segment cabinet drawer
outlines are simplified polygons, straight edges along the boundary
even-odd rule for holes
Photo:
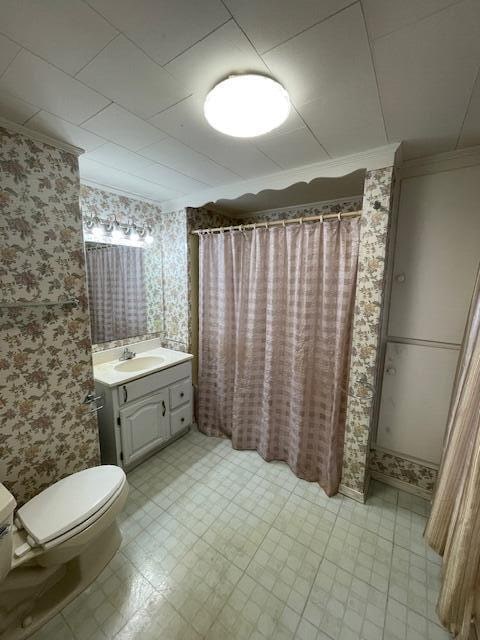
[[[152,373],[118,387],[118,397],[119,405],[121,406],[143,396],[157,391],[157,390],[175,383],[180,380],[184,379],[191,376],[191,362],[189,361],[171,367],[158,372]]]
[[[189,378],[176,383],[170,387],[170,408],[173,409],[191,401],[192,387],[190,378]]]
[[[172,436],[184,429],[191,424],[192,418],[192,406],[191,402],[186,405],[170,413],[170,420],[171,434]]]

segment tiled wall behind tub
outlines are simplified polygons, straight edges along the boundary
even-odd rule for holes
[[[94,345],[94,351],[106,349],[141,340],[163,335],[165,330],[164,323],[163,292],[162,243],[162,217],[161,209],[154,204],[84,185],[80,187],[80,208],[84,217],[98,216],[102,219],[109,219],[115,216],[120,223],[134,222],[139,225],[151,225],[154,242],[145,248],[145,271],[147,302],[147,323],[148,335],[131,337],[124,339]]]
[[[78,162],[75,156],[49,145],[33,141],[23,135],[0,127],[0,298],[2,306],[7,303],[51,301],[74,297],[81,301],[77,308],[66,308],[62,306],[12,307],[0,311],[0,478],[21,504],[63,476],[99,463],[98,435],[96,418],[83,403],[86,393],[93,388],[82,227],[79,206],[79,185]]]

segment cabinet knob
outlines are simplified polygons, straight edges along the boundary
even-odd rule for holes
[[[180,395],[181,398],[185,397],[184,396],[184,392],[181,392]]]
[[[182,424],[184,422],[185,420],[185,419],[183,416],[181,419]]]

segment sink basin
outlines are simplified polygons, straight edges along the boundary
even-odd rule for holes
[[[153,356],[145,356],[143,357],[135,357],[129,360],[124,361],[117,364],[113,366],[116,371],[127,372],[135,372],[150,368],[161,364],[164,362],[164,358]]]

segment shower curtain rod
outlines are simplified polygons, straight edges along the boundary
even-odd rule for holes
[[[190,233],[197,235],[212,233],[227,232],[238,230],[242,230],[260,228],[268,228],[275,225],[282,225],[298,223],[301,224],[307,222],[322,221],[334,219],[340,220],[344,218],[351,218],[361,216],[362,211],[355,211],[351,212],[345,212],[322,214],[315,216],[300,218],[277,220],[241,225],[221,227],[216,228],[195,230]]]

